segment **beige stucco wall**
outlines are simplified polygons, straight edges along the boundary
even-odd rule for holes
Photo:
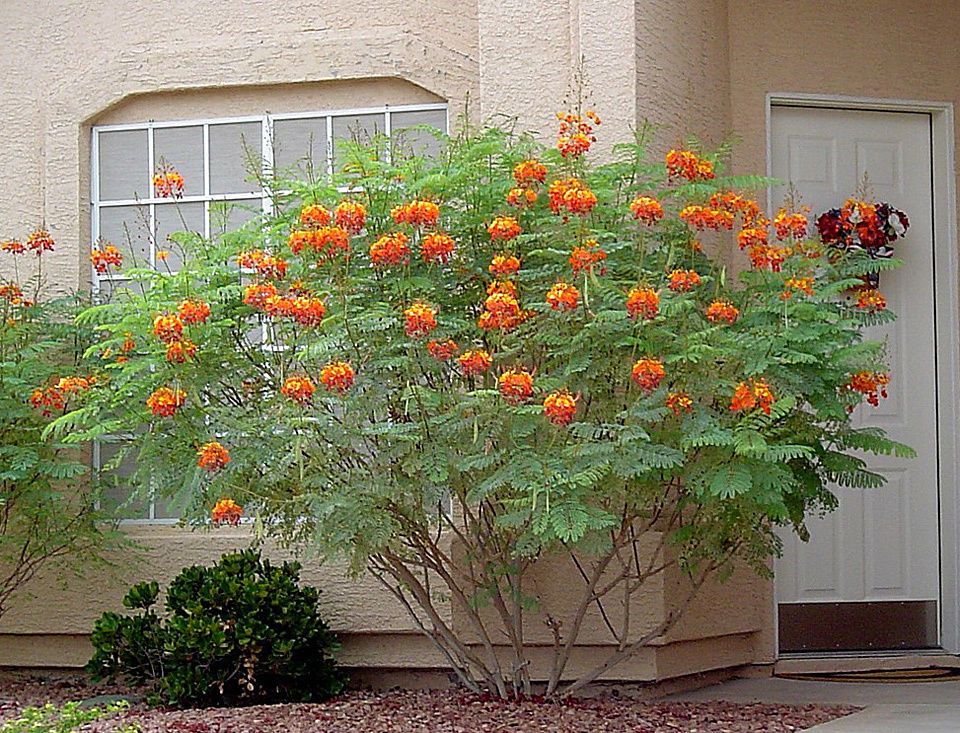
[[[51,280],[65,288],[87,285],[89,128],[92,123],[169,119],[446,100],[453,120],[466,107],[474,120],[513,115],[521,129],[550,130],[553,112],[570,106],[578,59],[583,58],[586,102],[603,116],[600,153],[646,118],[657,124],[658,150],[690,133],[710,141],[721,140],[734,125],[753,133],[763,114],[756,108],[747,119],[731,116],[742,89],[734,89],[732,71],[745,61],[729,51],[726,0],[635,0],[532,0],[526,3],[448,0],[356,2],[293,0],[285,2],[172,0],[163,4],[110,0],[52,0],[42,3],[1,3],[0,18],[7,72],[0,81],[0,236],[22,236],[44,220],[60,246],[46,261]],[[137,527],[130,532],[145,548],[144,560],[113,575],[97,572],[60,584],[52,573],[38,580],[0,623],[0,664],[55,666],[81,664],[90,652],[86,635],[100,611],[117,607],[126,585],[149,576],[165,581],[184,565],[209,561],[246,542],[241,532],[194,533],[170,527]],[[741,573],[732,583],[704,594],[686,623],[611,676],[650,680],[770,659],[770,584]],[[324,612],[344,638],[343,662],[356,666],[433,667],[443,663],[389,595],[368,578],[348,578],[341,567],[308,562],[303,579],[323,589]],[[676,595],[668,578],[637,603],[636,617],[654,621],[670,608]],[[562,588],[570,569],[543,577],[546,596]],[[595,659],[595,649],[579,649],[572,669],[582,668]],[[595,645],[608,643],[593,623],[586,638]],[[781,42],[791,46],[793,38],[780,33]]]

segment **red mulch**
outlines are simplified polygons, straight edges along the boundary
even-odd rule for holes
[[[138,722],[143,733],[165,732],[190,733],[524,733],[539,731],[554,733],[793,733],[856,711],[848,706],[749,704],[722,702],[637,701],[626,699],[579,699],[561,703],[528,702],[508,703],[454,691],[395,691],[382,693],[352,692],[323,704],[297,704],[193,710],[150,710],[139,704],[120,718],[91,726],[87,731],[102,733],[115,730],[124,722]],[[119,691],[105,686],[92,686],[79,680],[57,679],[52,680],[0,678],[0,721],[11,718],[22,707],[47,701],[59,702]]]

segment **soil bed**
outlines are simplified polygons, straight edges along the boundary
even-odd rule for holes
[[[274,705],[237,708],[174,710],[152,710],[138,704],[121,717],[84,729],[104,733],[117,730],[123,723],[137,722],[144,733],[354,733],[525,733],[529,732],[578,733],[794,733],[858,710],[849,706],[750,704],[723,702],[638,701],[623,699],[576,699],[561,704],[532,701],[508,703],[454,691],[395,691],[379,693],[353,691],[327,703]],[[57,703],[124,691],[115,687],[93,686],[73,678],[28,678],[0,676],[0,722],[15,717],[20,708],[49,701]]]

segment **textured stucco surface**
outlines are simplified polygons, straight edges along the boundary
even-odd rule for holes
[[[93,124],[446,100],[452,121],[467,106],[474,121],[514,115],[520,129],[550,130],[553,113],[568,105],[578,59],[585,60],[586,103],[602,115],[600,152],[646,118],[658,126],[656,144],[661,148],[690,133],[715,143],[736,128],[748,139],[742,166],[762,169],[763,94],[767,86],[790,89],[799,43],[797,26],[784,33],[768,3],[731,1],[729,34],[727,0],[635,0],[533,0],[527,3],[445,0],[342,3],[331,0],[289,0],[283,3],[172,0],[163,4],[109,0],[52,0],[42,3],[0,3],[6,73],[0,79],[0,236],[21,236],[44,220],[60,245],[47,260],[48,274],[65,289],[87,285],[89,128]],[[50,575],[37,581],[0,625],[0,664],[80,665],[90,651],[86,635],[99,612],[118,607],[125,585],[148,576],[166,581],[184,565],[209,561],[246,542],[242,533],[195,534],[169,527],[139,527],[131,532],[147,548],[142,563],[114,576],[94,572],[62,585]],[[655,679],[770,659],[772,647],[771,584],[743,573],[724,586],[704,593],[686,622],[613,674],[622,678]],[[344,661],[351,665],[407,668],[439,666],[438,654],[415,631],[395,601],[368,577],[350,578],[339,565],[308,562],[303,579],[323,589],[324,613],[344,636]],[[932,13],[918,13],[908,27],[936,26],[938,43],[924,53],[924,67],[943,86],[930,88],[929,74],[901,82],[915,96],[943,97],[957,58],[937,69],[934,55],[951,46],[950,33]],[[817,2],[775,5],[834,42],[833,67],[806,72],[808,87],[842,67],[841,39],[829,20],[809,22]],[[654,624],[678,599],[675,578],[653,586],[632,612],[639,623]],[[570,569],[559,560],[534,580],[547,605],[562,607]],[[861,61],[872,90],[884,83],[873,49]],[[572,660],[573,671],[596,663],[596,649],[583,647]],[[596,617],[584,637],[596,645],[610,642]],[[868,93],[851,73],[845,93]],[[537,642],[546,639],[538,620],[530,629]],[[755,37],[754,28],[765,28],[762,44]]]

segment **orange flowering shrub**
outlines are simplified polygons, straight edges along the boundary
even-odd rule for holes
[[[635,593],[652,545],[666,542],[695,588],[710,574],[747,563],[762,571],[778,546],[776,527],[803,524],[805,511],[833,506],[832,484],[875,486],[863,452],[909,451],[851,422],[849,410],[882,398],[884,384],[861,375],[886,375],[882,344],[866,341],[862,329],[893,318],[876,292],[841,297],[860,282],[865,256],[852,249],[820,258],[800,208],[792,204],[769,222],[743,182],[765,188],[766,179],[728,176],[724,156],[678,146],[665,157],[651,157],[633,137],[603,161],[591,153],[600,119],[575,110],[561,115],[556,146],[495,128],[469,129],[448,139],[435,159],[407,154],[383,140],[337,144],[342,167],[329,181],[275,181],[272,210],[228,235],[172,234],[187,253],[177,273],[133,274],[151,287],[92,310],[86,316],[115,351],[127,333],[139,344],[121,364],[97,357],[110,386],[97,382],[83,394],[77,421],[91,414],[136,436],[139,461],[163,466],[153,490],[187,496],[201,520],[225,495],[233,498],[266,534],[317,544],[326,555],[347,555],[354,568],[369,568],[421,615],[465,683],[506,696],[529,687],[529,650],[508,640],[511,654],[485,658],[473,641],[522,639],[513,601],[553,628],[561,641],[546,693],[559,694],[572,673],[562,651],[579,632],[577,616],[526,598],[524,574],[549,553],[575,551],[589,580],[572,575],[570,593],[592,610],[601,566],[624,571],[609,598]],[[466,640],[430,604],[449,597],[472,630]],[[196,452],[211,435],[231,459]],[[607,671],[590,669],[565,689],[576,689]],[[481,614],[473,599],[491,599],[498,608]],[[647,641],[667,632],[673,617],[652,629]],[[630,630],[622,631],[625,648],[637,648]],[[728,251],[738,265],[708,255]],[[456,553],[438,543],[456,537]]]

